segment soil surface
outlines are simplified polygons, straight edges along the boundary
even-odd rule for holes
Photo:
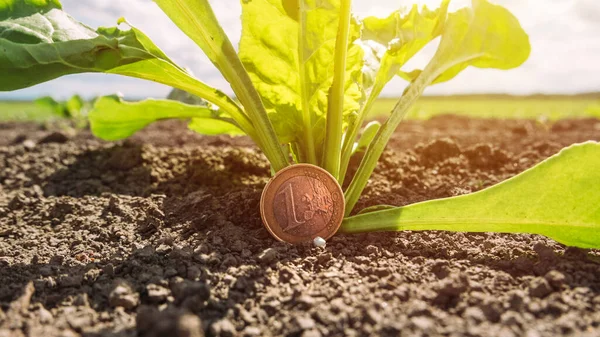
[[[542,236],[432,232],[374,233],[333,237],[323,249],[308,245],[294,246],[276,242],[261,225],[258,207],[261,190],[270,176],[266,158],[245,138],[197,136],[175,121],[156,124],[124,142],[108,143],[96,140],[87,132],[33,124],[0,124],[0,336],[305,336],[565,336],[600,336],[600,251],[567,248]],[[378,204],[404,205],[420,201],[468,193],[495,184],[530,167],[572,143],[600,139],[600,120],[565,120],[560,122],[476,120],[447,116],[424,122],[409,121],[400,126],[357,208]]]

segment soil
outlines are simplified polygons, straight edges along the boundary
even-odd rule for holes
[[[600,251],[568,248],[542,236],[486,233],[410,232],[337,235],[323,249],[306,245],[294,246],[276,242],[261,225],[258,207],[261,190],[269,178],[269,167],[264,157],[246,138],[204,137],[193,134],[178,122],[161,122],[123,142],[109,143],[96,140],[87,132],[33,124],[0,124],[0,337],[9,336],[343,336],[596,336],[600,335]],[[468,193],[495,184],[530,167],[572,143],[600,139],[600,119],[566,120],[553,123],[540,121],[478,120],[449,116],[403,123],[393,138],[357,209],[376,204],[404,205],[420,201]]]

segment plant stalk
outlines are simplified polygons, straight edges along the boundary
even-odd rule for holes
[[[313,113],[312,111],[309,97],[308,78],[308,70],[305,64],[310,55],[307,55],[307,48],[304,47],[304,37],[307,30],[305,17],[307,11],[305,1],[299,0],[299,6],[300,20],[298,34],[299,76],[300,76],[302,116],[303,128],[303,143],[300,147],[303,154],[302,156],[306,162],[314,165],[318,165],[318,161],[316,156],[316,152],[313,131]]]
[[[340,173],[340,184],[344,182],[351,157],[354,144],[357,140],[358,135],[361,128],[374,103],[383,89],[383,86],[378,85],[372,89],[366,102],[359,111],[358,116],[349,126],[344,141],[342,149]]]
[[[254,140],[258,142],[259,141],[254,126],[248,116],[240,106],[228,96],[212,88],[207,86],[203,83],[198,81],[194,78],[186,73],[184,75],[190,77],[200,84],[196,86],[191,86],[183,85],[178,82],[160,81],[166,84],[185,91],[203,98],[219,107],[223,111],[229,114],[233,120],[237,123],[241,130],[243,131]]]
[[[241,61],[238,57],[230,42],[222,48],[231,50],[224,53],[226,64],[222,67],[227,70],[223,72],[225,77],[231,84],[232,88],[240,101],[246,110],[252,121],[261,147],[276,172],[288,166],[289,162],[283,152],[273,126],[269,119],[265,108],[259,95]]]
[[[230,84],[234,92],[243,106],[255,130],[257,144],[263,151],[274,169],[277,171],[289,165],[288,161],[282,150],[274,128],[269,119],[265,108],[260,97],[231,42],[220,25],[208,0],[155,0],[167,15],[203,50]]]
[[[379,159],[392,135],[399,124],[408,112],[410,108],[414,103],[422,94],[424,90],[437,76],[437,72],[431,71],[436,65],[435,60],[429,64],[421,74],[430,74],[427,76],[420,76],[407,87],[403,96],[399,99],[392,112],[390,117],[382,126],[372,142],[367,149],[359,167],[348,188],[345,193],[346,211],[345,215],[349,216],[358,200],[378,162]]]
[[[174,73],[170,76],[166,77],[151,73],[119,71],[120,75],[148,80],[164,84],[190,93],[202,98],[211,103],[217,106],[223,111],[229,114],[232,119],[237,123],[241,130],[247,134],[256,142],[258,146],[262,148],[254,126],[252,122],[241,106],[228,96],[222,92],[208,85],[197,79],[181,68],[173,64],[173,66],[178,72]],[[111,73],[109,70],[107,73]]]
[[[351,15],[351,0],[342,0],[340,6],[340,19],[336,41],[334,67],[334,79],[329,92],[326,130],[325,147],[323,152],[322,167],[329,171],[341,184],[340,167],[341,153],[343,130],[342,131],[345,90],[345,82],[346,64]]]

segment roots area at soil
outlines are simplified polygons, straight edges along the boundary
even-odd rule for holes
[[[600,336],[600,251],[568,248],[541,236],[434,232],[374,233],[333,237],[324,248],[276,243],[261,225],[258,206],[261,191],[269,176],[269,167],[263,155],[245,138],[203,137],[186,130],[182,123],[158,123],[124,142],[107,143],[96,140],[86,131],[72,133],[32,124],[0,124],[0,336],[189,336],[528,336]],[[423,122],[409,121],[398,128],[356,209],[378,204],[400,205],[473,192],[512,177],[571,144],[600,138],[600,120],[591,119],[543,123],[532,121],[478,120],[447,116]]]

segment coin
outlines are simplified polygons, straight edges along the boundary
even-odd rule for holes
[[[334,177],[322,168],[308,164],[296,164],[281,170],[270,180],[263,191],[260,204],[261,217],[266,228],[276,239],[291,243],[298,243],[310,241],[317,237],[327,239],[334,235],[341,225],[344,215],[345,206],[343,191]]]

